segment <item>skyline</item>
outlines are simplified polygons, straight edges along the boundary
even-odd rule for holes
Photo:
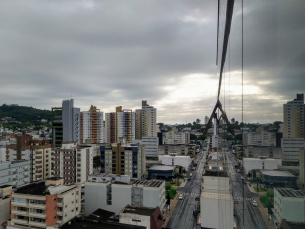
[[[169,124],[191,122],[199,118],[204,123],[204,116],[210,116],[216,100],[218,77],[215,61],[216,57],[217,1],[184,2],[180,1],[133,1],[128,3],[115,1],[86,1],[80,2],[42,1],[38,3],[33,1],[21,2],[4,2],[0,10],[1,26],[0,46],[3,51],[0,55],[1,71],[0,100],[2,104],[15,104],[49,110],[53,107],[60,106],[63,99],[74,98],[76,107],[80,107],[82,111],[87,111],[92,104],[105,113],[114,111],[116,106],[132,109],[140,109],[142,100],[147,100],[148,104],[157,108],[157,121]],[[244,93],[244,121],[248,123],[266,123],[276,121],[283,121],[283,104],[294,99],[297,93],[304,93],[305,78],[304,74],[305,48],[302,40],[305,35],[303,27],[305,3],[300,1],[244,2]],[[226,63],[221,99],[229,119],[234,118],[240,121],[241,107],[240,51],[241,37],[240,2],[236,1],[233,16],[230,44],[230,65]]]

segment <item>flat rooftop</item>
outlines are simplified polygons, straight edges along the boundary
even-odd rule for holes
[[[263,170],[260,172],[264,175],[272,176],[285,177],[295,177],[295,176],[287,171],[275,170]]]
[[[155,165],[148,169],[149,170],[167,170],[165,171],[170,170],[174,170],[175,166],[161,165]]]
[[[113,212],[102,209],[99,208],[88,216],[87,215],[86,219],[91,220],[98,220],[96,221],[104,220],[108,220],[110,218],[115,216],[115,213]]]
[[[301,190],[294,190],[290,188],[276,188],[277,191],[284,197],[302,198],[304,198],[305,196],[305,191]]]
[[[119,175],[108,173],[94,173],[89,175],[91,177],[115,177]]]
[[[163,183],[165,181],[161,180],[132,180],[134,181],[130,184],[135,185],[141,185],[149,187],[160,187]]]
[[[123,213],[134,214],[138,215],[149,216],[153,215],[157,208],[144,207],[136,206],[132,206],[128,205],[120,212]]]
[[[70,220],[71,224],[70,225],[66,224],[60,227],[61,228],[82,229],[86,228],[95,229],[146,229],[146,227],[142,226],[131,225],[118,223],[114,222],[101,222],[97,223],[88,221],[78,221]]]
[[[276,159],[272,158],[265,158],[267,159],[263,158],[243,158],[244,161],[263,161],[261,160],[268,161],[276,161]]]
[[[0,188],[3,188],[12,187],[12,185],[1,185]]]
[[[23,194],[38,195],[43,196],[56,194],[61,194],[66,192],[76,187],[76,185],[68,185],[50,186],[46,186],[44,181],[40,182],[34,183],[18,188],[14,193],[19,194]]]

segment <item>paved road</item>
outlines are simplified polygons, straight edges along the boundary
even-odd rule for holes
[[[198,166],[197,165],[197,170],[193,172],[193,175],[191,180],[187,182],[185,186],[176,190],[180,191],[183,195],[183,199],[178,201],[170,220],[166,228],[181,229],[193,229],[196,224],[196,219],[193,215],[193,211],[200,203],[194,199],[199,196],[201,184],[201,176],[205,159],[203,155]]]
[[[237,218],[239,219],[238,224],[238,228],[242,228],[249,229],[247,228],[262,229],[268,229],[268,228],[261,214],[260,210],[252,205],[252,200],[260,195],[250,192],[246,184],[243,184],[239,173],[237,173],[234,167],[233,155],[229,152],[228,155],[229,159],[227,160],[228,170],[231,175],[233,184],[232,188],[234,200],[238,202],[238,204],[234,204],[234,206],[237,211]],[[244,212],[244,222],[243,219],[243,209],[245,209]],[[243,197],[245,198],[245,202],[243,204]],[[244,195],[242,194],[244,190]]]

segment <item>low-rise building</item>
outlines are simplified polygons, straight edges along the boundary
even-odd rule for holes
[[[257,158],[262,157],[278,159],[282,159],[282,149],[281,147],[267,146],[244,146],[244,148],[245,156],[251,158]]]
[[[273,170],[263,170],[261,171],[262,177],[262,182],[265,186],[269,188],[278,187],[297,188],[296,178],[297,177],[287,171]]]
[[[222,167],[217,166],[207,165],[203,179],[202,190],[200,197],[200,207],[201,227],[207,228],[229,229],[233,228],[233,201],[231,189],[231,182],[230,178],[226,172]]]
[[[255,158],[243,158],[243,166],[247,175],[251,170],[274,170],[278,169],[278,165],[281,165],[281,159],[273,159]]]
[[[295,190],[288,188],[275,188],[274,191],[274,214],[276,218],[279,223],[284,219],[290,222],[296,222],[305,223],[305,191],[301,190]]]
[[[167,180],[173,177],[174,177],[175,173],[175,166],[159,165],[155,165],[148,169],[148,179],[156,179],[156,178],[160,179],[165,179]]]
[[[163,165],[168,165],[181,166],[186,169],[187,171],[191,163],[191,159],[190,156],[178,156],[162,155],[164,156],[159,156],[159,161],[160,159]]]
[[[104,172],[109,173],[120,175],[127,175],[133,178],[143,179],[147,175],[146,170],[146,163],[145,146],[138,144],[127,144],[116,143],[106,146],[100,146],[101,164],[101,172],[104,173]]]
[[[17,161],[5,162],[0,163],[0,185],[10,185],[14,187],[19,187],[31,182],[31,164],[29,160],[15,160]]]
[[[144,180],[130,179],[130,177],[126,175],[117,176],[113,174],[102,173],[100,174],[94,174],[90,175],[88,180],[85,184],[85,215],[89,215],[97,208],[106,209],[115,212],[117,216],[126,205],[140,206],[147,207],[160,207],[160,209],[163,209],[165,202],[165,182],[160,180]]]
[[[178,156],[185,156],[189,154],[195,154],[195,144],[162,144],[164,145],[159,145],[158,150],[158,155],[167,155],[174,154]]]
[[[162,216],[161,212],[159,207],[150,208],[148,207],[143,207],[127,205],[121,211],[119,217],[119,222],[125,224],[134,225],[138,225],[146,227],[148,229],[161,229],[163,223]]]
[[[29,227],[32,228],[55,228],[66,223],[75,217],[80,214],[81,190],[79,185],[64,185],[64,180],[61,178],[49,178],[45,181],[30,184],[22,187],[13,192],[11,196],[11,219],[8,223],[8,229]]]

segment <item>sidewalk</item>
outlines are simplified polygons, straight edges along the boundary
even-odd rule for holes
[[[165,218],[166,219],[162,226],[162,227],[166,227],[171,217],[176,205],[178,201],[178,198],[180,194],[180,192],[177,192],[177,193],[172,203],[169,208],[170,210],[166,213]]]
[[[180,186],[178,186],[172,185],[173,188],[180,188],[185,186],[187,181],[187,178],[184,178],[182,181],[179,179],[179,183],[181,181],[181,182]]]
[[[265,209],[261,203],[259,198],[256,198],[257,204],[258,202],[258,207],[266,224],[268,228],[272,229],[274,228],[270,220],[269,219],[268,213],[267,213]]]
[[[247,182],[247,186],[248,186],[250,192],[255,193],[260,195],[264,195],[267,193],[265,192],[256,192],[254,189],[253,185],[250,186],[250,184],[249,186],[250,182]]]

